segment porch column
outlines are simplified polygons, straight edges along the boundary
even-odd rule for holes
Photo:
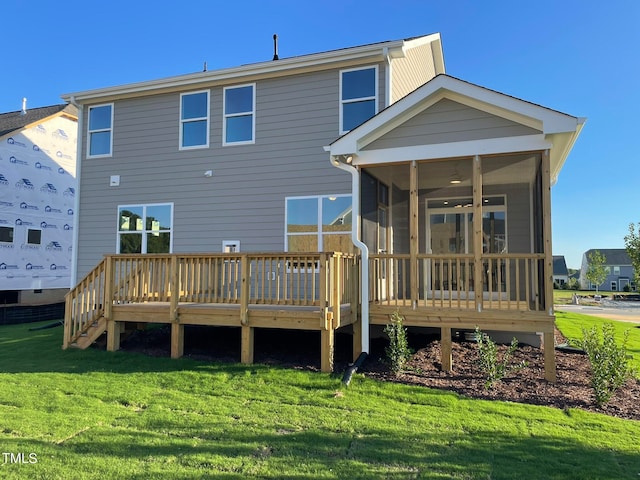
[[[476,155],[473,161],[473,174],[472,178],[473,198],[473,232],[474,270],[474,294],[476,311],[481,313],[483,306],[483,278],[484,274],[482,260],[482,187],[482,164],[480,156]]]
[[[410,163],[410,174],[409,178],[410,182],[409,217],[410,251],[410,292],[413,309],[415,308],[419,299],[418,288],[418,249],[418,212],[419,208],[418,187],[417,163],[415,160]]]
[[[542,199],[543,221],[544,268],[544,306],[550,318],[551,326],[550,330],[543,333],[545,378],[551,382],[556,382],[555,347],[555,338],[553,328],[555,321],[553,306],[553,269],[552,246],[551,215],[550,155],[549,150],[545,150],[542,154]]]

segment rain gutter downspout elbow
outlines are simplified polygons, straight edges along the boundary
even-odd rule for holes
[[[361,252],[361,280],[360,284],[361,288],[360,296],[361,300],[361,351],[367,355],[369,351],[369,289],[368,285],[369,273],[369,251],[367,246],[360,238],[360,231],[359,226],[361,221],[359,195],[360,197],[360,178],[358,170],[353,166],[340,162],[330,155],[330,161],[333,166],[351,174],[352,178],[352,242]]]

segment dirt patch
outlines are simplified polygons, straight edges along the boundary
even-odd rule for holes
[[[633,379],[620,389],[608,404],[601,408],[597,408],[590,384],[590,365],[585,354],[556,351],[557,381],[553,384],[544,379],[543,350],[528,346],[520,346],[513,358],[514,364],[523,360],[528,363],[524,369],[510,373],[490,389],[485,388],[485,381],[478,365],[477,345],[470,341],[454,341],[452,346],[453,372],[445,373],[440,370],[440,341],[434,337],[410,334],[408,341],[415,352],[405,373],[396,377],[382,360],[387,340],[374,338],[371,343],[371,353],[359,371],[365,375],[374,379],[421,386],[450,391],[472,398],[507,401],[555,407],[560,409],[577,408],[627,419],[640,420],[640,381]],[[318,332],[256,329],[254,358],[256,363],[278,365],[292,368],[318,371],[320,366],[320,337]],[[238,328],[185,327],[185,356],[204,361],[239,362],[240,332]],[[155,356],[170,356],[170,328],[164,326],[134,333],[122,345],[123,350],[136,351]],[[351,335],[336,334],[335,372],[340,376],[347,367],[351,357]],[[556,344],[566,343],[561,334],[556,331]],[[508,346],[498,346],[501,355]]]

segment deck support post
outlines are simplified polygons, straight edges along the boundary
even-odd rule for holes
[[[451,327],[441,327],[441,365],[442,371],[447,372],[452,372],[452,346],[451,331]]]
[[[104,288],[104,298],[103,302],[104,308],[104,315],[105,319],[110,320],[112,317],[113,297],[114,291],[113,266],[113,257],[108,254],[105,258]]]
[[[327,373],[333,372],[334,362],[335,331],[330,324],[330,328],[321,330],[321,371]]]
[[[241,328],[241,363],[246,364],[252,364],[254,360],[254,328],[244,324]]]
[[[119,350],[120,346],[121,327],[119,322],[111,320],[107,320],[107,338],[106,351],[115,351]]]
[[[179,358],[183,356],[184,350],[184,325],[176,322],[171,324],[171,358]]]
[[[556,381],[555,351],[555,336],[553,332],[544,332],[543,337],[544,360],[545,378],[548,382],[555,383]]]

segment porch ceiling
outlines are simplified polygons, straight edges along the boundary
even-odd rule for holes
[[[483,185],[504,185],[518,183],[532,183],[535,175],[537,155],[533,154],[515,154],[493,157],[488,161],[483,162]],[[458,174],[461,180],[460,187],[471,187],[471,159],[457,159],[434,162],[418,162],[418,187],[422,189],[440,188],[449,184],[449,180],[454,174]],[[408,162],[400,164],[390,164],[379,166],[364,167],[380,180],[390,185],[394,183],[399,189],[409,190]]]

